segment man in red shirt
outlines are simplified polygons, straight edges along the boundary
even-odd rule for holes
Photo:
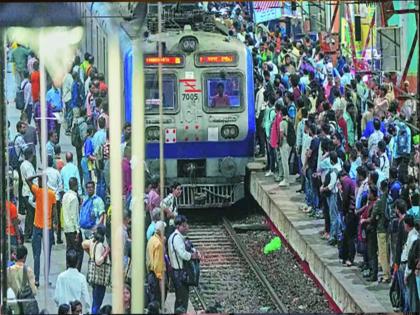
[[[336,118],[338,126],[341,128],[345,139],[345,151],[348,152],[349,152],[348,138],[347,125],[346,121],[345,120],[343,117],[343,110],[339,109],[340,110],[336,110],[335,115],[336,113]]]
[[[19,223],[18,214],[16,206],[10,201],[6,199],[6,209],[8,213],[8,218],[6,230],[6,235],[10,236],[10,243],[12,246],[16,246],[21,243],[21,237],[19,227],[18,228]]]
[[[39,62],[37,61],[36,60],[33,64],[33,70],[34,70],[31,74],[30,79],[32,86],[32,94],[33,104],[35,104],[37,102],[39,102],[40,88],[40,81]]]

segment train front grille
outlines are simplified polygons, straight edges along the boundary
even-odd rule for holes
[[[234,184],[214,185],[204,185],[206,184],[198,185],[185,184],[181,186],[183,191],[181,195],[178,199],[178,206],[181,208],[197,208],[218,207],[222,207],[227,206],[231,204],[235,201],[234,190]]]

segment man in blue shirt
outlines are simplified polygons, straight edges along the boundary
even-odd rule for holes
[[[62,99],[61,90],[55,86],[54,82],[51,87],[48,91],[46,95],[46,102],[50,104],[53,111],[54,117],[55,115],[56,122],[55,126],[58,138],[58,143],[60,139],[60,136],[61,122],[63,118],[62,115],[63,103]]]
[[[67,152],[66,155],[66,164],[61,171],[61,175],[64,189],[64,193],[65,193],[70,190],[69,189],[69,182],[70,178],[74,177],[77,178],[78,184],[78,194],[82,196],[82,189],[79,170],[78,170],[77,166],[73,163],[73,155],[71,152]]]
[[[106,121],[104,117],[101,117],[98,119],[98,123],[99,129],[94,135],[92,140],[95,154],[97,153],[99,149],[106,141],[106,132],[105,128],[106,124]]]

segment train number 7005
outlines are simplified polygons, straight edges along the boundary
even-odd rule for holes
[[[183,101],[187,100],[196,101],[198,100],[198,93],[182,93],[182,99]]]

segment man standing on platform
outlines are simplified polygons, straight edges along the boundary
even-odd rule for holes
[[[63,183],[64,191],[65,194],[69,189],[69,181],[71,177],[75,177],[77,179],[78,183],[78,192],[80,196],[82,193],[80,177],[80,175],[79,171],[77,167],[73,162],[73,155],[71,152],[67,152],[66,155],[66,164],[61,171],[61,175]]]
[[[47,215],[48,241],[49,246],[46,250],[44,247],[44,251],[47,250],[48,262],[48,266],[51,266],[50,262],[52,245],[54,239],[52,227],[52,215],[53,207],[56,203],[56,199],[55,194],[52,190],[48,189],[47,194],[47,200],[44,199],[44,195],[42,179],[42,175],[36,175],[25,179],[35,197],[36,202],[35,211],[34,225],[32,237],[32,245],[34,261],[35,283],[37,287],[39,286],[40,268],[40,259],[43,235],[44,224],[44,205],[46,202],[48,211]],[[38,178],[39,186],[34,184],[33,185],[33,179]]]
[[[69,181],[69,185],[70,189],[64,194],[62,202],[63,220],[63,229],[65,234],[66,242],[66,249],[67,251],[72,249],[76,251],[78,258],[77,264],[77,268],[80,272],[83,259],[83,254],[82,241],[83,241],[80,229],[79,220],[79,210],[80,206],[79,197],[77,193],[78,187],[78,183],[77,178],[71,177]]]

